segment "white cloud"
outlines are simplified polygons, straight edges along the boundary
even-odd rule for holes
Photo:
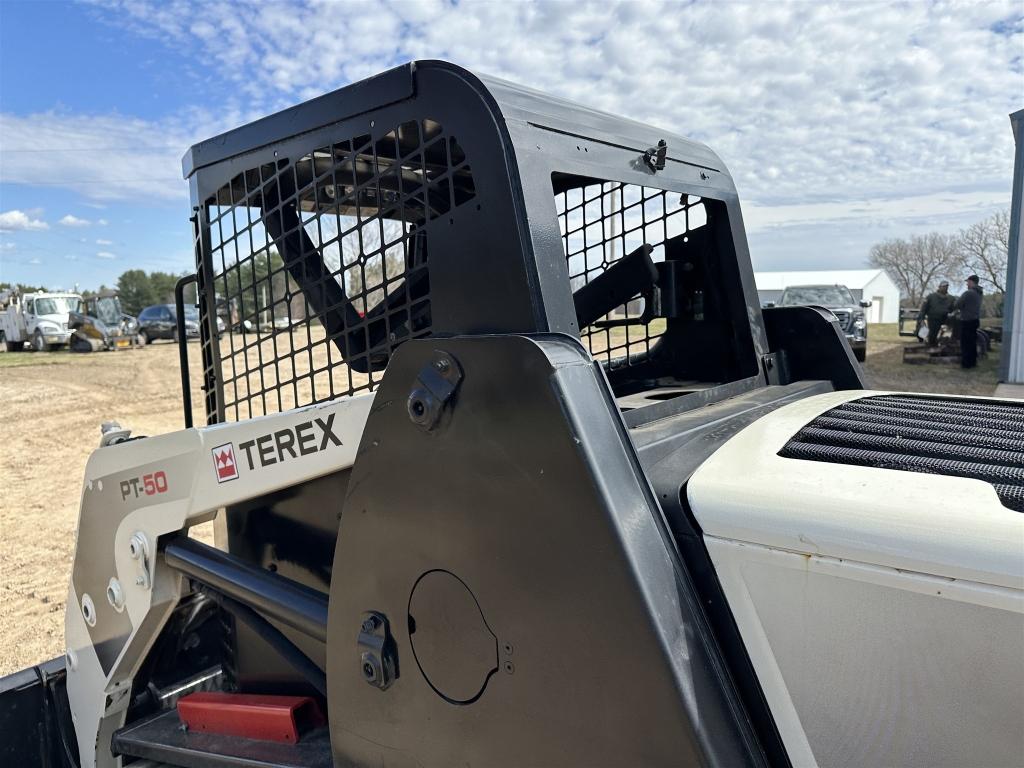
[[[325,92],[406,59],[441,58],[668,129],[710,144],[728,162],[743,198],[766,204],[926,193],[966,183],[1005,191],[1013,149],[1006,113],[1020,107],[1022,26],[1019,2],[902,4],[852,3],[531,3],[369,2],[343,12],[332,2],[205,4],[201,22],[186,3],[100,1],[105,19],[156,39],[169,39],[203,56],[263,112]]]
[[[101,218],[97,220],[97,224],[100,226],[107,226],[109,222],[105,219]]]
[[[39,265],[43,262],[37,257],[33,257],[27,262],[31,265]]]
[[[63,257],[67,260],[72,261],[77,261],[78,258],[77,255],[71,254],[67,254]]]
[[[52,111],[27,115],[0,114],[0,135],[4,136],[5,150],[0,175],[0,182],[31,185],[42,180],[49,186],[63,186],[90,200],[162,199],[187,198],[187,186],[181,178],[180,157],[191,137],[179,122],[165,120],[158,123],[116,114],[92,115]],[[97,147],[120,148],[101,152],[91,151]],[[103,226],[107,221],[101,218],[97,223]]]
[[[90,221],[86,219],[76,217],[70,214],[67,214],[59,220],[59,224],[66,227],[86,227],[91,225]]]
[[[382,0],[344,6],[328,3],[205,2],[201,19],[187,2],[96,0],[96,15],[129,34],[144,36],[206,62],[204,93],[216,92],[213,109],[195,107],[157,121],[117,114],[89,115],[62,112],[0,117],[6,147],[41,150],[5,154],[0,180],[26,183],[49,178],[92,200],[185,199],[188,189],[180,177],[180,157],[190,143],[411,59],[440,58],[706,142],[729,166],[753,228],[799,226],[809,215],[850,216],[864,226],[947,210],[939,198],[952,190],[972,206],[1006,205],[1014,149],[1006,114],[1020,107],[1024,27],[1019,0],[966,3],[681,3],[633,2],[515,3],[389,2]],[[118,147],[110,152],[44,152],[51,148]]]
[[[16,249],[16,244],[12,242],[4,242],[0,244],[0,250],[12,250]]]
[[[45,222],[30,215],[32,212],[27,213],[16,209],[0,213],[0,232],[43,230],[49,229],[49,225]]]
[[[113,245],[113,241],[105,239],[96,239],[95,244],[101,246],[108,246]]]
[[[112,260],[117,258],[116,254],[106,251],[100,251],[95,254],[97,258],[108,260]]]

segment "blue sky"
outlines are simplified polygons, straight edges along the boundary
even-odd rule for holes
[[[953,231],[1009,204],[1013,144],[1006,114],[1024,106],[1024,15],[1019,1],[983,3],[718,3],[402,2],[205,3],[102,0],[78,3],[0,1],[0,280],[84,288],[113,283],[126,268],[183,272],[191,265],[187,185],[180,177],[180,157],[192,142],[413,58],[440,58],[666,127],[711,145],[729,165],[739,189],[755,267],[763,269],[846,268],[863,265],[872,242],[929,230]]]

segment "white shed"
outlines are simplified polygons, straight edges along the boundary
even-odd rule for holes
[[[872,302],[872,306],[866,310],[867,323],[898,323],[900,308],[900,290],[884,270],[878,269],[856,270],[790,271],[755,272],[755,280],[761,305],[778,301],[786,286],[809,285],[845,285],[857,300],[867,300]]]

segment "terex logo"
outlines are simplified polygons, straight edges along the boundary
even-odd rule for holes
[[[294,459],[324,450],[331,444],[341,446],[342,442],[332,430],[335,414],[330,414],[325,421],[319,418],[255,438],[239,444],[239,449],[245,452],[249,470],[255,469],[256,460],[262,468],[282,461],[289,457]]]
[[[228,443],[211,449],[214,462],[218,483],[221,483],[238,478],[238,472],[232,444]]]

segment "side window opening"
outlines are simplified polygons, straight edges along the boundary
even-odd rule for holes
[[[558,173],[552,175],[555,204],[582,343],[605,368],[617,396],[664,386],[690,391],[753,376],[758,372],[734,249],[728,231],[728,216],[724,203],[690,194],[626,183]]]

